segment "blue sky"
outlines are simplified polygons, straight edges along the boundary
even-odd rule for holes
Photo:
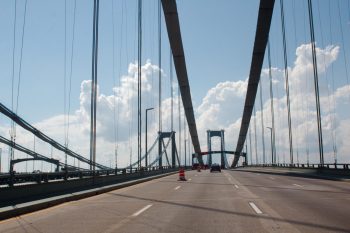
[[[228,130],[227,143],[232,150],[235,146],[244,99],[240,92],[249,73],[259,2],[258,0],[242,1],[216,0],[178,0],[177,2],[191,91],[196,113],[202,146],[206,148],[205,127],[224,128]],[[59,118],[64,112],[65,1],[28,0],[24,41],[18,114],[31,123],[48,127],[50,120]],[[100,0],[98,81],[102,97],[106,97],[106,101],[113,96],[113,86],[121,87],[121,76],[131,76],[128,72],[129,65],[137,60],[137,0]],[[348,42],[350,37],[349,18],[350,20],[349,1],[339,0],[341,22],[338,13],[338,0],[325,1],[319,0],[313,3],[317,47],[323,49],[329,45],[339,46],[339,51],[334,62],[330,63],[325,72],[320,72],[320,87],[325,96],[331,82],[331,69],[336,88],[347,85],[344,57],[350,62]],[[92,1],[76,0],[76,17],[72,72],[71,115],[81,110],[85,103],[82,99],[86,94],[81,89],[83,81],[91,79],[92,9]],[[13,37],[14,1],[6,0],[0,2],[0,26],[2,33],[0,40],[0,102],[11,108],[12,53],[14,44]],[[285,2],[285,13],[286,17],[288,65],[292,68],[296,59],[296,48],[310,41],[307,9],[307,1],[294,0]],[[158,65],[157,0],[145,0],[143,7],[143,66],[148,61],[153,65]],[[283,61],[279,4],[277,0],[275,7],[270,36],[273,68],[283,69]],[[169,65],[169,46],[163,15],[162,18],[162,58],[164,101],[170,96]],[[66,5],[66,79],[70,77],[74,1],[68,0]],[[19,64],[24,6],[25,0],[17,0],[17,19],[14,64],[16,86],[18,81]],[[157,107],[157,96],[145,93],[143,107]],[[158,88],[158,77],[155,72],[147,76],[149,85],[153,85],[154,91]],[[283,85],[276,85],[275,95],[283,100],[284,92]],[[269,102],[268,83],[264,82],[264,89],[264,104]],[[156,110],[151,115],[150,124],[156,130]],[[220,93],[225,97],[224,101],[211,97],[211,93]],[[348,111],[338,110],[344,120],[350,116]],[[6,127],[11,122],[1,115],[0,122]],[[235,98],[231,99],[226,96],[226,92],[235,92]],[[51,132],[58,141],[63,140],[59,133]],[[224,106],[231,109],[225,111],[215,109]],[[215,119],[218,125],[213,124],[205,125]],[[148,70],[156,71],[158,67],[152,67]],[[77,145],[77,150],[86,150]],[[105,132],[109,136],[113,132]],[[264,67],[268,66],[265,60]],[[261,110],[259,105],[256,110]],[[311,80],[308,85],[312,86]],[[343,39],[340,28],[343,32]]]
[[[178,5],[188,70],[194,102],[199,103],[210,87],[223,80],[234,80],[246,78],[250,63],[251,51],[255,30],[258,1],[241,2],[225,1],[218,5],[215,1],[179,1]],[[28,1],[27,16],[23,54],[23,63],[19,113],[26,115],[28,120],[35,121],[60,113],[63,99],[62,93],[63,89],[64,63],[64,1]],[[79,86],[82,80],[92,78],[90,73],[92,29],[92,3],[77,0],[76,25],[72,83],[72,103],[74,107],[78,107]],[[115,74],[125,74],[129,63],[135,61],[136,57],[136,1],[114,1],[115,17]],[[105,92],[111,93],[112,75],[112,1],[101,1],[99,48],[99,83]],[[0,25],[4,32],[1,42],[1,74],[5,83],[1,87],[1,100],[8,105],[10,104],[12,60],[14,1],[2,1],[1,12],[2,19]],[[145,1],[144,12],[143,60],[150,59],[154,63],[158,63],[157,40],[157,1]],[[70,47],[72,38],[73,10],[73,1],[67,1],[67,69],[69,74]],[[18,0],[18,6],[16,68],[18,70],[20,40],[24,1]],[[169,46],[165,27],[162,21],[163,38],[162,50],[162,62],[165,70],[169,71]],[[54,106],[48,106],[42,96],[49,96]],[[30,106],[30,102],[37,102],[37,106]],[[122,56],[118,55],[123,45]],[[46,107],[43,112],[40,102]],[[32,110],[38,114],[29,114]],[[123,33],[120,27],[123,22]],[[126,23],[129,29],[126,34]],[[121,23],[122,14],[125,15]]]

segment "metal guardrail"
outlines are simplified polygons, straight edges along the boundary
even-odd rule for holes
[[[75,179],[79,179],[104,176],[115,175],[124,175],[129,174],[140,173],[150,171],[163,170],[167,170],[171,168],[170,166],[165,166],[161,167],[143,168],[140,171],[136,168],[112,169],[104,170],[96,170],[94,174],[93,171],[87,170],[72,171],[48,172],[26,173],[16,173],[11,176],[11,173],[0,174],[0,189],[7,188],[13,186],[32,185],[34,181],[34,183],[38,184],[43,183],[65,181]]]
[[[338,163],[317,164],[304,164],[296,163],[294,164],[282,163],[280,164],[259,164],[245,165],[245,167],[274,167],[293,168],[309,168],[313,169],[317,168],[322,169],[343,170],[349,170],[350,168],[350,164]]]

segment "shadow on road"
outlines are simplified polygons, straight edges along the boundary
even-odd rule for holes
[[[274,217],[259,215],[244,213],[236,211],[232,211],[226,210],[200,206],[189,204],[180,203],[163,200],[160,200],[129,195],[113,193],[111,192],[106,194],[116,196],[128,198],[153,202],[158,203],[189,208],[206,211],[220,213],[246,217],[253,218],[257,218],[276,221],[277,222],[281,222],[298,225],[310,227],[317,229],[321,229],[325,230],[343,232],[349,232],[348,229],[341,228],[336,226],[332,226],[312,223],[293,220],[288,220]]]

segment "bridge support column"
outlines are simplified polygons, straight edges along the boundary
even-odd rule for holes
[[[221,167],[224,168],[226,167],[226,162],[225,164],[226,159],[225,154],[225,149],[224,134],[224,130],[216,131],[207,130],[207,134],[208,150],[208,165],[211,166],[212,164],[212,154],[213,152],[211,146],[211,138],[217,136],[215,137],[220,137],[221,141],[221,153],[220,151],[221,157]]]
[[[171,160],[172,158],[171,165],[167,157],[166,158],[169,163],[168,165],[173,167],[173,169],[176,165],[176,155],[177,151],[176,149],[175,132],[173,131],[169,132],[158,132],[159,135],[158,140],[158,153],[160,157],[159,158],[159,167],[162,167],[162,155],[164,147],[164,138],[169,138],[170,141],[171,139]],[[166,155],[167,156],[167,153]],[[180,164],[179,165],[180,167]]]
[[[211,131],[209,130],[208,129],[207,133],[208,153],[208,157],[207,162],[210,167],[212,164],[212,155],[211,151],[212,153],[211,146]]]
[[[221,130],[221,167],[224,168],[226,167],[225,160],[225,149],[224,134],[224,130]]]
[[[176,132],[172,131],[171,141],[172,145],[171,144],[172,162],[172,167],[175,168],[176,164],[176,160],[175,156],[176,150],[175,135],[175,133]],[[179,165],[180,167],[180,164]]]

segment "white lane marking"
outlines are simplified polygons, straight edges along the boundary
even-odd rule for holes
[[[269,177],[270,179],[275,180],[275,178],[271,177]]]
[[[253,202],[249,202],[249,204],[257,214],[262,214],[262,212]]]
[[[182,186],[178,186],[173,189],[176,190],[180,188]]]
[[[197,175],[198,174],[194,175],[197,176]]]
[[[260,175],[258,176],[262,175],[258,173],[255,175]]]
[[[239,187],[239,186],[235,184],[234,187],[238,189]]]
[[[294,184],[292,185],[299,187],[304,187],[302,185]]]
[[[150,204],[146,206],[133,214],[132,216],[135,217],[139,215],[143,212],[145,211],[153,205],[151,204]]]
[[[193,179],[190,178],[187,180],[191,181]]]

